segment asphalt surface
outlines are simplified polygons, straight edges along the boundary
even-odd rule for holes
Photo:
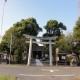
[[[63,66],[62,68],[61,66],[55,67],[57,66],[49,67],[44,66],[46,67],[28,67],[25,65],[0,65],[0,74],[7,74],[11,75],[16,76],[20,79],[18,80],[76,80],[76,76],[80,75],[80,67],[70,67],[66,66],[68,67]]]

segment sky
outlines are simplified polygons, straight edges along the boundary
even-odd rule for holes
[[[6,30],[7,31],[11,26],[12,28],[13,24],[21,20],[21,19],[25,19],[33,17],[34,18],[38,21],[37,22],[41,28],[43,28],[43,32],[40,32],[39,35],[40,37],[44,32],[45,34],[45,31],[43,27],[43,26],[45,26],[47,22],[47,21],[51,20],[51,19],[59,21],[57,22],[62,22],[65,26],[66,24],[67,30],[63,32],[66,34],[67,34],[73,31],[74,25],[75,27],[76,22],[78,19],[80,13],[78,12],[80,12],[78,6],[79,0],[7,0],[6,5],[5,3],[4,14],[3,20],[2,33],[4,36]],[[1,28],[2,18],[3,9],[3,5],[5,0],[0,0],[0,28]],[[1,29],[0,30],[1,32]]]

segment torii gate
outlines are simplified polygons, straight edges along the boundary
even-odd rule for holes
[[[50,61],[50,66],[52,66],[52,44],[56,44],[53,42],[51,42],[51,41],[56,39],[57,37],[58,36],[52,37],[43,37],[45,38],[41,37],[32,36],[24,34],[25,37],[30,39],[30,41],[26,41],[26,43],[31,43],[29,44],[29,48],[28,61],[27,66],[29,66],[31,61],[31,57],[32,49],[32,43],[38,43],[45,44],[49,44],[49,51],[50,59],[49,57]],[[41,42],[43,41],[39,42],[33,41],[33,39],[45,40],[49,40],[49,42]]]

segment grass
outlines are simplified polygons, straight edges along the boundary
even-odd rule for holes
[[[0,74],[0,80],[17,80],[17,77],[13,76]]]

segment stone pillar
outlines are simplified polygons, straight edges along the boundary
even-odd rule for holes
[[[51,40],[49,40],[49,56],[50,62],[50,66],[52,66],[52,47]]]
[[[30,66],[31,59],[32,47],[32,38],[30,38],[30,42],[29,49],[28,60],[27,66]]]
[[[56,67],[58,64],[58,56],[59,50],[60,49],[56,48]]]

